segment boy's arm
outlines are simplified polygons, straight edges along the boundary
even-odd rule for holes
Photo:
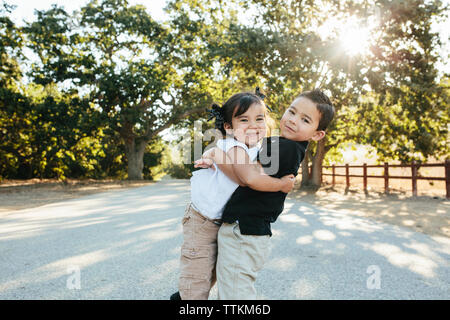
[[[291,191],[294,185],[295,180],[293,175],[287,175],[280,179],[272,177],[262,173],[261,166],[258,164],[251,161],[247,153],[243,148],[237,147],[232,147],[226,155],[228,156],[227,160],[232,162],[226,162],[229,163],[238,179],[246,186],[258,191],[273,192],[281,191],[287,193]],[[226,175],[229,170],[228,166],[218,163],[216,164]]]

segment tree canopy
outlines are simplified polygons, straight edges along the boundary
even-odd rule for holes
[[[155,21],[144,5],[130,5],[127,0],[93,0],[75,12],[68,12],[54,4],[49,10],[36,11],[34,20],[19,28],[8,16],[14,8],[5,3],[0,10],[0,176],[6,178],[57,177],[127,177],[131,179],[151,178],[152,167],[159,165],[164,147],[159,133],[170,127],[192,128],[194,120],[203,119],[204,128],[211,126],[205,120],[205,109],[213,102],[221,103],[238,91],[253,91],[256,86],[263,88],[274,117],[279,119],[287,106],[302,91],[321,88],[333,99],[337,114],[324,140],[310,145],[304,167],[304,183],[319,184],[322,161],[331,161],[343,143],[351,142],[374,146],[381,160],[409,161],[448,156],[448,133],[449,107],[448,75],[439,72],[436,65],[446,57],[439,57],[440,37],[431,30],[432,22],[447,17],[448,9],[441,1],[416,0],[407,2],[387,0],[341,1],[280,1],[270,0],[232,1],[194,0],[168,1],[166,22]],[[306,169],[312,164],[312,176]]]

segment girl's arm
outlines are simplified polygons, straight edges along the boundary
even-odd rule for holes
[[[212,163],[216,163],[220,170],[233,181],[241,186],[247,186],[239,178],[235,173],[233,167],[232,162],[228,155],[219,148],[213,148],[203,153],[202,158],[194,162],[194,168],[210,168],[215,169]]]
[[[204,157],[213,160],[222,171],[229,177],[242,186],[247,186],[254,190],[268,192],[275,192],[280,191],[287,193],[291,191],[294,185],[295,180],[293,175],[287,175],[280,179],[269,176],[264,174],[260,165],[251,161],[247,153],[243,148],[237,147],[233,147],[226,154],[218,148],[214,148],[212,152],[205,154]]]
[[[260,164],[251,162],[246,151],[243,148],[235,147],[229,150],[227,154],[230,158],[233,164],[234,172],[242,182],[252,189],[259,191],[272,192],[280,191],[287,193],[291,191],[295,183],[294,175],[286,175],[280,179],[272,177],[263,173]]]

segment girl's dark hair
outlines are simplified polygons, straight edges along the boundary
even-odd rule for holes
[[[253,103],[261,104],[265,106],[264,102],[262,98],[256,94],[247,92],[243,93],[239,93],[234,95],[225,102],[221,107],[216,104],[212,104],[211,116],[209,120],[213,117],[216,119],[215,124],[215,128],[220,130],[224,137],[226,134],[224,124],[227,123],[231,125],[233,116],[238,116],[244,114],[249,108]]]

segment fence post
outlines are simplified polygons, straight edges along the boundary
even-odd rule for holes
[[[363,165],[363,177],[364,191],[367,192],[367,165],[365,162]]]
[[[416,161],[413,160],[411,165],[412,179],[412,193],[415,198],[417,195],[417,168]]]
[[[446,159],[445,164],[445,168],[446,186],[446,198],[449,199],[450,199],[450,160],[448,159]]]
[[[347,162],[346,165],[346,189],[348,190],[350,186],[349,168],[349,166]]]
[[[386,194],[389,193],[389,165],[386,161],[384,164],[384,174],[385,188],[385,192]]]
[[[332,185],[334,188],[335,184],[335,166],[333,163],[332,168]]]

